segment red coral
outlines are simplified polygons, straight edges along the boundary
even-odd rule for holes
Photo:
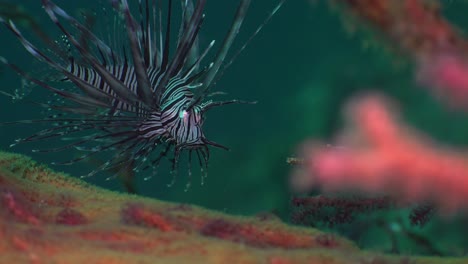
[[[215,219],[201,228],[200,233],[206,236],[220,238],[220,239],[243,243],[252,246],[262,248],[274,247],[281,248],[306,248],[313,244],[319,247],[329,247],[329,244],[324,244],[323,241],[314,241],[312,237],[303,237],[293,236],[290,234],[276,230],[270,230],[257,227],[253,225],[247,224],[242,225],[230,222],[223,219]],[[336,246],[338,246],[339,241],[336,241]]]
[[[397,47],[412,58],[416,65],[416,79],[420,84],[434,89],[437,95],[445,97],[449,102],[458,106],[468,107],[467,101],[468,97],[468,42],[442,14],[441,9],[434,1],[416,0],[395,1],[391,0],[345,0],[339,2],[348,8],[353,14],[367,22],[380,32],[390,41],[391,45]]]
[[[422,56],[443,50],[454,49],[463,46],[464,41],[449,22],[443,17],[440,7],[436,2],[423,0],[407,0],[403,1],[385,0],[340,0],[339,3],[344,5],[350,9],[353,14],[367,22],[386,36],[394,45],[399,47],[408,54],[415,56]]]
[[[122,212],[122,216],[125,223],[148,227],[156,228],[162,231],[173,231],[178,229],[172,222],[172,221],[165,216],[157,212],[149,210],[143,206],[139,204],[128,204]]]
[[[58,213],[55,220],[57,224],[70,225],[72,226],[85,224],[87,223],[87,219],[83,214],[76,210],[69,208],[65,208]]]
[[[12,216],[18,221],[30,224],[37,225],[41,223],[38,217],[34,212],[35,211],[31,205],[29,201],[26,200],[22,194],[9,190],[0,190],[0,199],[1,205],[8,213],[8,214]]]
[[[435,54],[422,58],[418,61],[417,80],[422,85],[433,88],[437,95],[449,99],[455,106],[466,107],[468,106],[467,102],[468,96],[468,60],[464,57],[452,52],[445,52],[447,53]]]
[[[338,243],[334,235],[332,234],[323,234],[316,237],[315,236],[315,241],[320,245],[323,247],[328,248],[336,248],[338,245]]]

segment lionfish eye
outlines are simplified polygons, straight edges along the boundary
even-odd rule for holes
[[[180,111],[179,114],[179,118],[182,119],[186,118],[189,114],[189,112],[184,109]]]

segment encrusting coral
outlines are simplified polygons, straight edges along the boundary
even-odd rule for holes
[[[275,219],[255,217],[234,217],[193,206],[162,202],[133,195],[116,193],[92,186],[72,177],[56,173],[20,155],[0,153],[0,248],[0,263],[277,263],[408,263],[409,259],[405,257],[388,256],[367,252],[361,252],[357,247],[347,240],[309,228],[291,227]],[[428,258],[420,259],[415,258],[413,263],[446,263],[441,260]],[[449,263],[463,263],[463,260],[453,260]]]

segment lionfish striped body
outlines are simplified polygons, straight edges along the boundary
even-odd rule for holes
[[[65,118],[19,121],[14,123],[53,122],[57,125],[17,141],[26,142],[54,138],[74,138],[71,143],[58,147],[36,151],[41,152],[53,152],[74,149],[85,151],[84,155],[69,161],[57,164],[72,164],[98,153],[108,151],[112,157],[86,176],[90,176],[104,170],[111,171],[117,168],[127,169],[131,165],[134,171],[157,167],[161,159],[172,149],[174,153],[172,164],[173,170],[177,169],[177,164],[181,150],[188,150],[189,175],[192,152],[196,154],[202,168],[207,168],[209,156],[208,145],[225,148],[221,145],[208,140],[203,133],[202,127],[205,112],[210,108],[233,103],[249,103],[237,100],[225,101],[211,101],[206,99],[224,61],[227,53],[242,23],[251,0],[241,0],[231,27],[214,59],[204,68],[200,67],[201,62],[213,46],[214,40],[198,55],[198,33],[204,17],[203,12],[206,0],[200,0],[194,5],[191,0],[181,0],[183,13],[176,48],[170,53],[171,18],[172,0],[168,0],[167,20],[163,29],[161,0],[139,0],[139,22],[132,16],[127,0],[111,0],[113,7],[122,18],[126,29],[126,42],[118,47],[111,47],[83,24],[49,0],[42,0],[45,11],[64,35],[73,54],[58,47],[55,42],[46,39],[46,43],[53,54],[39,49],[22,35],[13,22],[0,19],[17,37],[28,52],[60,73],[64,81],[73,83],[74,87],[71,91],[54,87],[49,83],[33,77],[0,56],[1,61],[11,67],[23,77],[63,98],[65,103],[56,105],[40,103],[46,107],[70,114]],[[61,21],[66,22],[79,33],[73,35]],[[157,156],[151,154],[159,149]],[[85,131],[86,136],[78,136]]]

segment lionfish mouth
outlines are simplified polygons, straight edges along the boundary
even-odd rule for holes
[[[204,102],[213,85],[230,62],[226,64],[225,60],[229,50],[240,29],[251,1],[241,0],[231,25],[215,56],[204,67],[202,62],[214,45],[214,40],[204,49],[199,48],[199,31],[203,23],[206,0],[198,0],[195,4],[190,0],[181,1],[181,21],[178,27],[178,39],[171,41],[173,29],[173,0],[167,0],[167,12],[163,12],[161,0],[138,0],[138,14],[132,14],[127,0],[112,0],[111,4],[115,13],[115,25],[125,28],[125,35],[102,37],[94,32],[90,25],[83,23],[49,0],[42,0],[43,7],[51,20],[58,28],[67,44],[65,49],[50,38],[40,35],[47,48],[40,49],[23,35],[13,22],[0,17],[0,21],[12,32],[31,55],[63,76],[60,82],[48,82],[35,77],[0,56],[0,61],[10,67],[24,78],[60,97],[60,101],[39,104],[47,109],[59,112],[57,116],[36,120],[26,120],[11,122],[16,124],[49,123],[53,125],[30,136],[17,140],[15,144],[55,138],[67,140],[67,144],[47,149],[35,150],[35,152],[55,152],[75,149],[86,152],[76,158],[55,164],[69,165],[89,158],[100,153],[108,152],[107,160],[83,177],[88,177],[103,171],[112,171],[114,176],[123,171],[145,171],[151,167],[155,173],[161,159],[173,149],[172,170],[176,170],[181,150],[187,150],[190,163],[192,152],[196,153],[202,170],[207,171],[210,146],[228,150],[228,148],[203,137],[199,144],[193,145],[189,143],[203,135],[197,120],[188,119],[181,123],[179,116],[181,109],[196,110],[202,115],[213,107],[236,103],[250,103],[237,100],[213,102]],[[285,1],[283,0],[254,34],[260,30]],[[119,34],[118,30],[112,34]]]

